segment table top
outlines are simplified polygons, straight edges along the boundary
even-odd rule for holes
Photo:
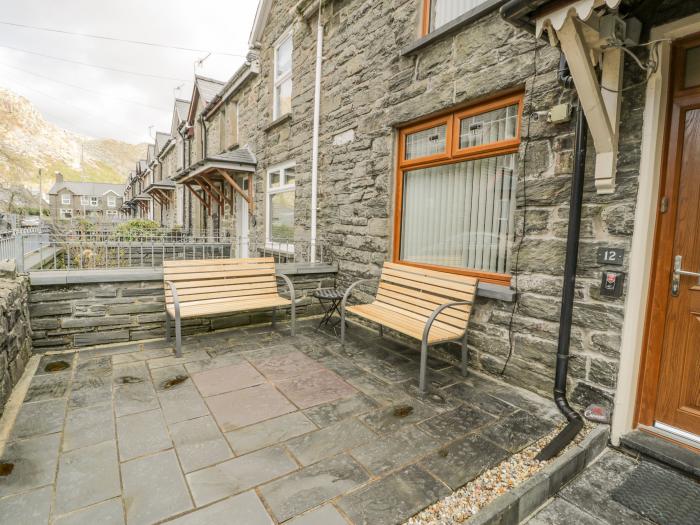
[[[344,294],[341,290],[334,288],[322,288],[320,289],[314,290],[312,294],[314,298],[333,300],[342,299]]]

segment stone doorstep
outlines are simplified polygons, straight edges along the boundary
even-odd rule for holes
[[[466,525],[516,525],[523,522],[551,497],[595,460],[605,449],[609,440],[609,427],[605,425],[599,425],[591,430],[581,443],[573,446],[561,456],[528,479],[508,492],[500,496],[467,520]]]

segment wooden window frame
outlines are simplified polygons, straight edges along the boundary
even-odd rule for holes
[[[430,29],[431,22],[430,18],[431,10],[431,4],[433,0],[422,0],[422,6],[421,29],[421,37],[425,36],[431,33],[431,27]],[[434,31],[439,30],[441,26],[433,30]],[[451,20],[455,20],[457,17],[456,18]]]
[[[452,164],[489,157],[518,153],[521,141],[521,130],[523,107],[523,92],[499,97],[458,110],[433,117],[400,129],[398,134],[399,140],[397,151],[396,185],[394,215],[394,231],[392,261],[405,265],[477,277],[483,282],[507,286],[511,284],[511,275],[480,270],[405,261],[400,258],[403,208],[403,185],[405,173],[413,170]],[[515,138],[459,150],[459,121],[464,118],[509,106],[518,104],[518,119]],[[405,161],[405,141],[407,135],[442,124],[447,123],[446,152]]]

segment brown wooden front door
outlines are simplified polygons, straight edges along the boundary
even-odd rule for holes
[[[674,63],[675,72],[667,146],[667,157],[664,180],[662,184],[656,244],[655,269],[652,291],[646,358],[640,403],[639,421],[647,425],[678,430],[700,437],[700,277],[682,274],[676,270],[700,273],[700,80],[685,68],[700,66],[689,63],[694,53],[700,54],[700,41],[696,40],[677,45]]]

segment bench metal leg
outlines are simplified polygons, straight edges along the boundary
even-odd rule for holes
[[[428,345],[425,337],[421,342],[420,372],[419,375],[419,392],[423,394],[427,393],[426,381],[427,367]]]
[[[341,306],[341,347],[344,347],[345,340],[346,324],[346,313],[345,306],[343,303]]]
[[[291,335],[295,337],[296,327],[296,303],[294,299],[292,300],[291,309]]]
[[[165,341],[170,342],[172,338],[171,331],[172,327],[171,326],[171,320],[169,315],[166,311],[165,328]]]
[[[175,336],[176,344],[175,353],[177,358],[182,357],[182,353],[181,330],[181,321],[180,316],[178,311],[176,311],[175,324]]]
[[[276,315],[277,309],[275,308],[274,307],[272,311],[271,326],[273,330],[276,326]]]
[[[379,325],[379,333],[380,337],[382,337],[384,336],[384,332],[383,325]]]
[[[468,332],[466,329],[462,341],[461,361],[462,373],[463,377],[467,377],[468,373],[468,345],[467,347],[468,339]]]

